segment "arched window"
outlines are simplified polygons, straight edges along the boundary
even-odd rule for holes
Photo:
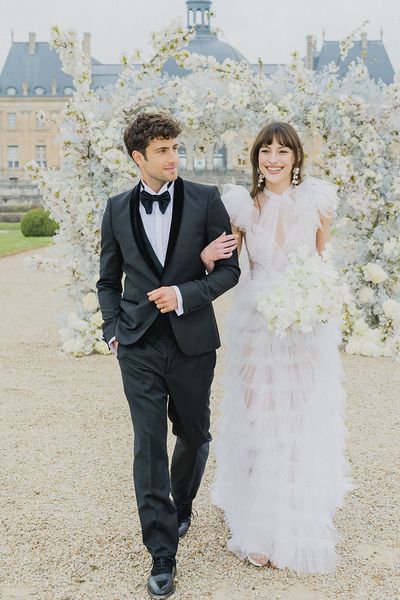
[[[226,146],[223,144],[217,143],[214,148],[213,159],[213,169],[219,171],[225,171],[227,166],[227,155]]]
[[[64,95],[69,96],[71,96],[73,93],[73,88],[69,86],[65,86],[63,92],[64,90]]]
[[[201,9],[197,9],[196,12],[196,25],[201,25],[202,23],[202,11]]]
[[[41,86],[37,86],[34,91],[35,93],[35,95],[39,95],[40,96],[45,94],[45,89]]]
[[[11,86],[9,87],[8,87],[6,91],[7,95],[11,96],[15,96],[17,93],[17,89],[15,87]]]

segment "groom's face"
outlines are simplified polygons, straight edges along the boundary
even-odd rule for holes
[[[144,154],[134,150],[132,156],[140,170],[142,178],[147,184],[151,186],[155,184],[162,186],[166,182],[175,181],[178,175],[178,165],[179,161],[178,150],[179,145],[176,138],[170,139],[152,139],[149,143]]]

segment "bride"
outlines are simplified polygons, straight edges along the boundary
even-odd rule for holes
[[[250,266],[249,279],[240,283],[227,323],[227,353],[223,397],[216,448],[217,470],[213,500],[224,512],[231,536],[228,546],[234,553],[258,566],[270,565],[302,572],[326,573],[335,569],[337,558],[335,547],[339,537],[333,523],[336,510],[343,502],[345,494],[351,487],[344,451],[346,433],[344,419],[345,398],[342,386],[342,368],[338,349],[340,334],[338,324],[332,321],[315,326],[309,334],[292,329],[284,338],[267,329],[264,317],[256,308],[256,296],[261,291],[271,291],[285,275],[289,254],[304,244],[314,252],[322,253],[329,238],[331,220],[337,203],[336,186],[318,179],[303,176],[303,149],[295,129],[287,123],[275,122],[264,127],[256,138],[251,153],[253,185],[250,193],[242,186],[228,184],[224,188],[223,199],[230,216],[238,250],[245,244]],[[208,271],[212,271],[215,261],[230,255],[235,245],[233,236],[221,236],[204,249],[201,256]]]

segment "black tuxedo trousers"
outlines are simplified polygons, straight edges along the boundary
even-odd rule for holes
[[[178,543],[176,506],[190,504],[196,496],[207,461],[210,436],[209,432],[210,418],[209,399],[216,358],[215,351],[191,357],[183,355],[177,344],[171,328],[167,327],[155,341],[150,342],[145,335],[140,341],[130,345],[118,345],[118,356],[125,393],[129,404],[134,430],[134,484],[142,532],[143,542],[153,557],[175,556]],[[173,424],[173,432],[177,436],[169,474],[167,447],[167,414]]]

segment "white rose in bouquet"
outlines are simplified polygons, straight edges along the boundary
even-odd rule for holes
[[[343,303],[350,300],[348,288],[344,283],[339,281],[339,276],[330,259],[332,252],[330,245],[322,256],[302,245],[296,252],[289,255],[289,264],[282,282],[271,291],[259,294],[256,299],[258,311],[262,313],[266,320],[268,329],[275,332],[282,337],[286,335],[289,328],[304,332],[310,332],[319,324],[328,322],[331,318],[339,318],[342,310]]]

